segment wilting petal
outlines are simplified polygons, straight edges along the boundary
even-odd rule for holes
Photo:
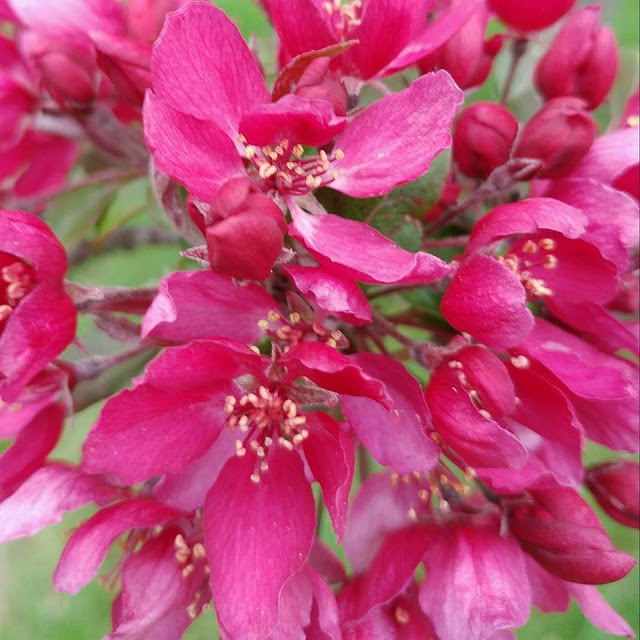
[[[329,315],[335,316],[356,326],[370,323],[372,318],[370,305],[366,297],[354,281],[322,268],[308,267],[297,265],[286,265],[282,268],[292,280],[300,292],[308,298],[313,305]]]
[[[145,138],[158,169],[185,186],[192,195],[206,202],[212,201],[218,191],[228,180],[245,175],[240,157],[234,144],[225,132],[213,121],[200,120],[190,115],[179,112],[164,101],[158,98],[151,92],[147,92],[143,110],[145,133]]]
[[[30,475],[44,464],[46,458],[57,443],[61,434],[65,415],[65,407],[60,404],[54,404],[42,410],[18,435],[13,445],[0,456],[0,502],[15,491]]]
[[[370,283],[411,283],[430,282],[450,273],[451,267],[435,256],[423,252],[411,253],[402,249],[389,239],[376,230],[366,224],[332,215],[310,215],[294,208],[292,212],[294,224],[290,226],[290,235],[299,239],[312,254],[323,264],[345,277]]]
[[[364,371],[357,361],[342,354],[334,348],[324,343],[306,342],[293,346],[278,362],[287,367],[289,380],[293,381],[299,377],[305,376],[323,388],[337,393],[370,398],[386,406],[393,407],[393,402],[382,382]]]
[[[367,197],[385,194],[398,185],[411,181],[425,173],[434,157],[451,144],[450,130],[455,112],[462,100],[462,94],[448,73],[442,71],[425,75],[414,81],[408,89],[385,97],[368,107],[352,121],[336,140],[335,147],[344,153],[344,158],[333,163],[340,176],[331,183],[331,187],[354,197]]]
[[[250,453],[243,457],[235,457],[226,464],[209,493],[205,509],[205,539],[211,571],[210,582],[220,624],[233,636],[248,636],[265,637],[278,621],[278,596],[283,585],[303,564],[310,550],[315,530],[315,506],[311,489],[305,477],[302,461],[297,453],[277,447],[269,452],[267,471],[261,473],[259,483],[250,480],[258,460]]]
[[[46,526],[60,522],[65,511],[72,511],[90,502],[101,504],[108,502],[117,496],[117,489],[106,484],[99,479],[82,473],[73,468],[59,464],[51,464],[41,468],[22,484],[14,494],[0,504],[0,541],[3,542],[20,537],[33,535]]]
[[[441,307],[445,319],[458,330],[467,332],[488,346],[496,348],[504,348],[516,345],[526,337],[533,327],[534,319],[526,304],[526,292],[516,275],[506,267],[493,258],[482,254],[477,254],[465,259],[452,279],[449,287],[442,300]]]
[[[387,602],[397,595],[407,586],[430,543],[433,534],[429,529],[421,526],[412,526],[393,533],[388,536],[375,556],[366,572],[353,578],[339,594],[338,603],[343,623],[356,621],[376,606]]]
[[[304,441],[303,446],[305,457],[314,477],[319,483],[322,489],[323,499],[328,511],[338,538],[342,538],[346,521],[349,495],[352,483],[355,463],[353,444],[349,436],[345,433],[337,422],[326,413],[318,413],[306,414],[307,419],[306,426],[310,434]]]
[[[430,426],[431,418],[419,383],[400,363],[386,356],[377,354],[357,354],[351,357],[366,374],[383,382],[392,400],[392,408],[388,411],[378,403],[367,398],[359,398],[341,395],[341,405],[343,412],[367,449],[380,464],[391,467],[395,471],[402,473],[430,470],[437,463],[439,452],[437,447],[429,437],[427,431]]]
[[[262,288],[252,284],[238,286],[230,277],[205,270],[192,272],[176,272],[166,277],[160,282],[157,295],[142,321],[142,337],[149,337],[159,340],[184,343],[201,338],[222,337],[245,343],[254,343],[263,334],[257,324],[259,320],[266,318],[269,311],[278,309],[276,303]]]
[[[244,115],[240,123],[240,133],[244,135],[248,143],[261,146],[277,144],[286,139],[292,143],[320,147],[331,141],[344,127],[347,118],[336,116],[329,102],[322,100],[312,100],[300,98],[294,95],[288,94],[276,102],[260,105]]]
[[[191,2],[178,11],[169,15],[164,28],[154,47],[152,66],[154,93],[177,110],[201,119],[212,121],[227,135],[234,136],[242,115],[259,104],[270,102],[270,95],[252,52],[244,41],[237,28],[221,10],[206,2]],[[192,160],[191,154],[181,151]]]
[[[431,0],[368,0],[364,5],[360,26],[353,32],[353,38],[360,42],[348,54],[358,68],[360,76],[365,79],[375,76],[396,57],[426,20],[427,13],[431,6]]]
[[[497,528],[453,527],[444,531],[430,544],[425,558],[426,576],[420,588],[420,604],[431,620],[441,640],[479,639],[488,638],[492,632],[524,625],[529,615],[531,597],[523,555],[513,538],[499,536]]]
[[[587,217],[579,210],[557,200],[549,198],[529,198],[520,202],[502,205],[493,209],[487,214],[475,225],[465,252],[469,254],[506,237],[514,235],[531,235],[545,230],[556,231],[568,238],[576,238],[582,235],[586,228],[588,221]]]
[[[121,535],[130,529],[142,527],[153,527],[181,516],[181,512],[151,499],[142,498],[122,502],[103,509],[75,530],[62,553],[53,577],[54,586],[60,591],[74,594],[94,578],[112,543]]]

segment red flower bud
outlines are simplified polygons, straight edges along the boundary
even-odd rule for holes
[[[509,159],[511,148],[516,137],[518,129],[518,123],[508,110],[500,104],[487,102],[473,104],[463,112],[457,123],[453,139],[453,152],[455,161],[462,172],[469,177],[486,178],[493,170],[502,165]]]
[[[526,504],[518,504],[510,514],[509,527],[511,532],[519,541],[523,549],[552,574],[566,581],[589,584],[603,584],[620,579],[634,567],[636,561],[627,554],[616,550],[596,515],[575,490],[565,488],[532,492],[532,500]]]
[[[342,83],[328,70],[331,59],[327,57],[322,57],[316,59],[310,63],[298,81],[295,94],[302,98],[311,99],[324,100],[330,103],[333,107],[335,114],[341,116],[346,116],[347,110],[347,93]]]
[[[543,162],[543,167],[536,173],[536,178],[560,178],[569,174],[579,163],[589,150],[595,138],[597,131],[597,125],[587,111],[585,103],[578,98],[556,98],[546,103],[541,110],[536,113],[526,125],[514,151],[514,157],[538,159]]]
[[[610,517],[627,527],[640,528],[640,467],[638,463],[633,461],[614,461],[595,465],[587,470],[586,484],[600,505]]]
[[[570,10],[577,0],[489,0],[488,5],[490,10],[494,11],[501,20],[511,27],[524,32],[541,30],[552,25]]]
[[[600,8],[596,6],[589,6],[571,15],[557,34],[548,50],[539,62],[536,71],[536,86],[546,99],[564,96],[574,96],[584,99],[589,109],[594,109],[602,103],[611,89],[617,73],[618,60],[615,36],[609,28],[598,26]]]

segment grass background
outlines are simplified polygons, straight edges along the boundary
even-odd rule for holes
[[[63,545],[66,532],[91,512],[89,508],[81,512],[67,516],[61,524],[50,528],[34,538],[15,541],[0,548],[0,640],[90,640],[101,638],[110,628],[110,602],[112,597],[94,582],[75,597],[58,594],[52,588],[50,578]],[[86,284],[135,286],[153,283],[177,267],[175,250],[168,247],[149,247],[135,253],[119,252],[91,259],[70,274],[70,278]],[[637,81],[638,0],[608,0],[603,7],[604,21],[613,25],[620,42],[626,48],[619,90],[621,96],[626,93],[631,81]],[[574,605],[566,615],[541,615],[535,610],[528,625],[518,633],[519,640],[597,640],[608,637],[585,621]],[[617,584],[603,586],[602,591],[611,604],[629,621],[637,634],[639,629],[638,610],[638,568]],[[246,37],[255,32],[260,42],[272,38],[268,24],[251,0],[218,0],[217,4],[233,17]],[[96,405],[75,416],[56,452],[59,457],[77,459],[82,441],[97,416],[100,406]],[[619,548],[638,555],[638,532],[618,526],[604,516],[603,520]],[[199,618],[186,635],[187,640],[200,640],[217,638],[214,615],[210,612]],[[607,451],[593,447],[586,453],[590,460],[607,459]],[[98,341],[87,322],[82,325],[83,334],[88,341]],[[106,350],[114,347],[105,343],[102,347]],[[267,70],[271,60],[266,59]]]

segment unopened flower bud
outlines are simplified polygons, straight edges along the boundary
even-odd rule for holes
[[[494,36],[488,40],[484,40],[488,19],[488,13],[485,6],[481,5],[461,29],[455,34],[440,48],[420,61],[418,66],[423,73],[439,69],[445,69],[450,73],[460,88],[465,89],[481,85],[487,78],[491,70],[493,60],[500,50],[504,40],[504,35]]]
[[[617,73],[618,60],[615,36],[609,28],[598,26],[600,7],[590,6],[572,14],[557,34],[547,52],[540,60],[536,69],[536,86],[546,99],[564,96],[575,96],[583,99],[589,109],[594,109],[602,103],[610,91]]]
[[[501,20],[510,27],[523,32],[536,31],[549,27],[557,21],[571,9],[576,0],[489,0],[488,5],[490,10],[494,11]]]
[[[486,179],[493,170],[502,165],[509,159],[511,148],[516,137],[518,129],[518,122],[505,107],[497,103],[481,102],[472,105],[464,111],[457,123],[453,139],[453,152],[455,161],[462,172],[469,177]]]
[[[296,86],[295,95],[308,99],[325,100],[331,104],[337,116],[346,116],[347,108],[347,94],[345,88],[338,78],[333,75],[329,70],[329,66],[331,59],[327,57],[322,57],[316,59],[310,63],[298,81]]]
[[[628,460],[602,463],[587,469],[586,484],[600,505],[609,516],[618,522],[629,527],[640,528],[640,467],[638,463]]]
[[[27,31],[23,37],[22,44],[25,55],[33,61],[40,71],[44,85],[54,99],[63,107],[73,104],[85,104],[90,102],[95,98],[97,87],[97,70],[94,53],[91,43],[82,39],[73,40],[69,39],[61,39],[33,31]]]
[[[579,163],[589,150],[595,138],[597,131],[596,123],[587,111],[585,103],[578,98],[556,98],[546,103],[541,110],[536,113],[526,125],[514,151],[514,157],[537,159],[542,161],[543,165],[536,175],[537,178],[560,178],[569,174]]]

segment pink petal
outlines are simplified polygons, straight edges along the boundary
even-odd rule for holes
[[[0,394],[6,400],[14,399],[29,381],[64,351],[74,338],[76,327],[76,312],[74,304],[64,290],[62,283],[44,281],[37,285],[14,310],[0,335]]]
[[[52,404],[40,412],[18,435],[12,446],[0,456],[0,502],[15,491],[31,474],[43,465],[47,456],[56,445],[61,434],[65,415],[65,407],[60,404]]]
[[[529,198],[519,202],[498,206],[485,215],[475,226],[465,252],[467,255],[506,237],[514,235],[533,234],[545,230],[556,231],[568,238],[577,238],[584,233],[588,221],[585,215],[577,209],[559,201],[549,198]]]
[[[526,292],[516,275],[506,267],[493,258],[482,254],[476,254],[463,261],[453,278],[441,302],[442,313],[447,321],[458,330],[469,333],[488,346],[500,349],[516,345],[526,337],[533,327],[534,321],[533,316],[526,305]]]
[[[389,75],[406,68],[433,52],[448,41],[452,36],[456,34],[480,6],[485,4],[483,0],[467,0],[460,2],[452,2],[447,9],[434,20],[427,24],[422,30],[379,75]]]
[[[75,530],[64,549],[53,576],[54,585],[57,590],[73,594],[77,592],[94,578],[112,543],[120,536],[132,528],[151,528],[181,516],[181,512],[147,497],[125,501],[103,509]]]
[[[419,383],[400,363],[384,355],[363,353],[352,356],[352,360],[359,365],[366,374],[383,382],[392,400],[393,406],[392,410],[387,410],[378,403],[367,398],[358,398],[341,395],[341,408],[364,445],[378,463],[387,466],[400,473],[410,473],[414,471],[425,471],[434,467],[438,461],[439,451],[437,447],[429,437],[427,430],[431,425],[431,417]]]
[[[322,268],[308,267],[297,265],[284,265],[283,270],[293,281],[298,290],[310,300],[314,306],[327,314],[344,320],[356,326],[370,323],[372,319],[369,302],[356,283],[335,273]]]
[[[323,499],[332,521],[337,537],[342,538],[346,522],[349,494],[352,485],[355,462],[353,444],[350,438],[333,418],[325,413],[317,412],[306,414],[307,421],[306,426],[309,432],[308,438],[304,440],[303,446],[305,457],[315,480],[319,482],[322,489]]]
[[[82,469],[89,473],[114,473],[123,483],[132,485],[158,474],[178,472],[188,464],[205,453],[223,428],[227,415],[223,411],[225,391],[214,388],[168,393],[149,384],[142,384],[131,390],[124,390],[107,402],[83,446]]]
[[[163,30],[155,45],[152,63],[153,89],[157,96],[177,110],[195,117],[213,122],[230,137],[238,133],[238,125],[243,114],[260,104],[270,102],[270,96],[262,74],[256,63],[254,56],[237,29],[224,12],[207,2],[198,1],[187,3],[184,7],[168,16]]]
[[[192,195],[206,202],[211,202],[222,185],[232,178],[245,176],[241,159],[234,144],[225,132],[217,126],[217,121],[204,121],[178,111],[149,91],[146,96],[143,111],[145,134],[146,141],[158,169],[185,186]]]
[[[432,533],[422,526],[412,526],[389,535],[372,561],[371,565],[366,572],[352,579],[339,594],[338,602],[342,623],[358,620],[374,607],[389,601],[397,595],[407,586],[431,541]]]
[[[367,197],[385,194],[398,185],[411,181],[425,173],[434,157],[451,144],[450,132],[456,110],[462,101],[462,94],[447,72],[442,71],[425,75],[414,81],[408,89],[385,97],[368,107],[351,122],[335,142],[335,148],[344,152],[344,158],[332,164],[339,173],[338,178],[331,183],[331,187],[354,197]]]
[[[368,0],[364,5],[360,24],[352,36],[360,42],[349,54],[359,71],[359,75],[365,79],[375,76],[388,64],[395,59],[425,21],[432,4],[431,0]]]
[[[346,118],[336,116],[329,102],[322,100],[308,100],[289,94],[274,103],[263,104],[244,114],[240,123],[240,133],[244,135],[249,143],[261,146],[277,144],[286,139],[292,144],[300,144],[320,147],[331,141],[345,126]]]
[[[605,600],[596,587],[588,585],[584,585],[572,583],[566,583],[569,593],[576,599],[583,613],[588,620],[598,628],[607,633],[631,638],[636,636],[630,626]]]
[[[491,528],[456,527],[442,532],[429,546],[425,560],[426,573],[419,594],[421,607],[430,618],[441,640],[451,640],[488,638],[493,632],[523,625],[528,619],[531,601],[531,597],[523,554],[513,538],[501,536]]]
[[[392,400],[387,392],[384,384],[364,371],[357,361],[342,354],[334,348],[324,343],[303,342],[293,347],[280,359],[279,363],[287,367],[287,379],[293,382],[297,378],[305,376],[323,388],[337,393],[370,398],[386,406],[392,406]]]
[[[42,11],[42,4],[37,0],[10,0],[11,8],[20,21],[32,29],[57,34],[72,31],[80,31],[85,33],[92,30],[101,31],[117,35],[124,32],[124,20],[121,7],[116,0],[61,0],[47,7],[47,11]]]
[[[0,504],[0,541],[4,542],[21,537],[34,535],[44,527],[61,521],[64,512],[74,510],[90,502],[104,504],[117,496],[117,490],[94,477],[86,475],[71,467],[60,464],[51,464],[41,468],[22,484],[15,493]]]
[[[265,0],[266,7],[281,44],[290,58],[309,51],[322,49],[331,45],[337,44],[338,40],[328,22],[326,12],[313,0]]]
[[[210,581],[219,621],[232,637],[248,637],[253,633],[257,637],[265,637],[278,621],[278,596],[284,584],[303,564],[310,550],[315,530],[315,506],[311,489],[305,477],[302,461],[297,453],[277,447],[269,451],[268,470],[261,474],[259,483],[251,481],[257,459],[251,453],[243,457],[235,457],[226,464],[209,493],[205,507],[205,540],[211,571]]]
[[[214,337],[222,337],[249,344],[257,341],[262,334],[257,321],[266,318],[269,311],[278,309],[275,301],[259,286],[252,284],[238,286],[230,277],[206,271],[172,273],[160,282],[157,295],[143,319],[142,326],[142,337],[172,342],[185,343],[195,339]]]
[[[345,278],[376,284],[393,283],[411,283],[430,282],[446,275],[451,271],[451,267],[438,258],[425,252],[411,253],[402,249],[379,232],[366,224],[332,215],[311,215],[293,208],[292,213],[293,223],[290,227],[290,235],[300,240],[309,251],[324,265]]]

